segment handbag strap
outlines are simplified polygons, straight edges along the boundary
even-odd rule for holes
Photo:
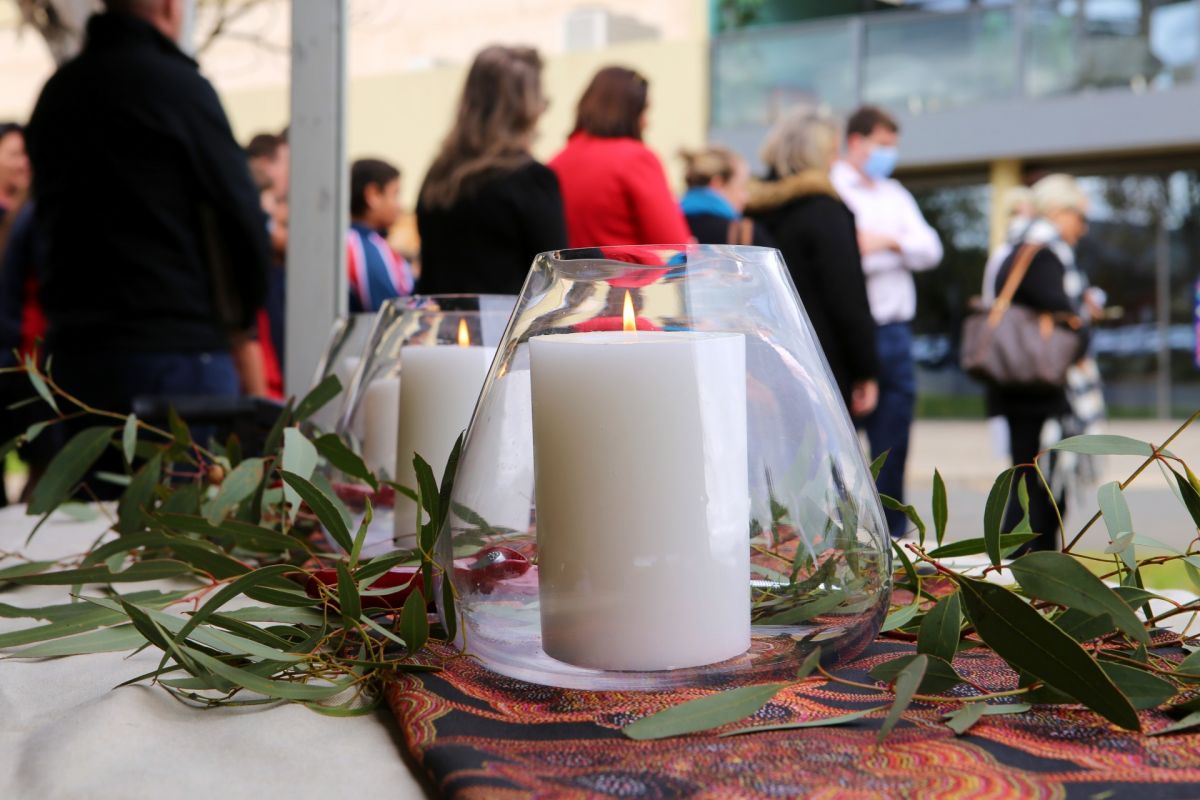
[[[1018,251],[1011,270],[989,312],[988,322],[991,327],[998,325],[1002,317],[1009,307],[1036,254],[1042,249],[1042,245],[1028,244],[1023,244]]]

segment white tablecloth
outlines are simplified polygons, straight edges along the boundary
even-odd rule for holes
[[[162,652],[151,648],[132,658],[116,653],[34,661],[0,659],[0,798],[7,800],[193,798],[224,800],[228,798],[266,798],[423,797],[426,791],[410,769],[388,710],[360,718],[330,718],[294,705],[202,710],[182,705],[161,689],[143,684],[114,690],[115,685],[156,668]],[[51,559],[84,552],[105,527],[104,521],[84,522],[56,516],[43,527],[28,547],[23,542],[36,521],[19,508],[0,509],[0,568],[18,563],[6,555],[17,551],[33,559]],[[68,602],[67,587],[17,587],[0,592],[0,603],[28,607]],[[0,618],[0,633],[42,623],[36,620]]]

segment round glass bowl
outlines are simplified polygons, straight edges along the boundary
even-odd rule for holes
[[[655,689],[700,683],[748,673],[787,676],[818,645],[827,663],[855,654],[876,636],[890,597],[890,546],[875,485],[840,395],[778,250],[748,247],[690,245],[597,248],[538,255],[486,378],[463,449],[437,556],[457,595],[460,645],[496,672],[532,682],[581,689]]]
[[[431,467],[440,481],[455,440],[468,424],[480,390],[515,301],[511,295],[417,295],[388,301],[377,313],[361,361],[352,378],[340,411],[336,431],[377,477],[416,491],[412,457],[418,453]],[[330,475],[331,486],[347,506],[356,525],[361,521],[368,497],[374,509],[366,540],[368,553],[396,547],[414,547],[418,521],[416,503],[383,482],[376,490],[357,478],[337,471]]]

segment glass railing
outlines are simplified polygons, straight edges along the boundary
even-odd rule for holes
[[[1009,5],[951,5],[949,10],[896,11],[750,29],[714,37],[712,55],[712,126],[762,125],[774,119],[779,109],[801,100],[814,100],[844,111],[866,101],[917,114],[1007,98],[1056,96],[1100,89],[1125,88],[1134,91],[1156,91],[1195,81],[1200,63],[1200,0],[1020,0]]]

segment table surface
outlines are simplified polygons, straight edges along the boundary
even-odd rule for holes
[[[132,657],[116,653],[38,660],[0,659],[0,797],[8,800],[68,798],[243,798],[332,798],[357,796],[424,797],[429,792],[411,766],[387,708],[365,717],[333,719],[294,705],[201,710],[185,706],[159,688],[144,684],[114,689],[117,684],[155,668],[162,654],[152,648]],[[107,526],[104,518],[84,523],[56,513],[27,546],[25,540],[37,519],[25,515],[22,506],[0,510],[0,567],[17,563],[12,552],[34,559],[55,559],[85,552]],[[68,602],[68,587],[14,587],[0,592],[0,603],[24,608]],[[42,621],[0,617],[0,633],[27,627]]]

